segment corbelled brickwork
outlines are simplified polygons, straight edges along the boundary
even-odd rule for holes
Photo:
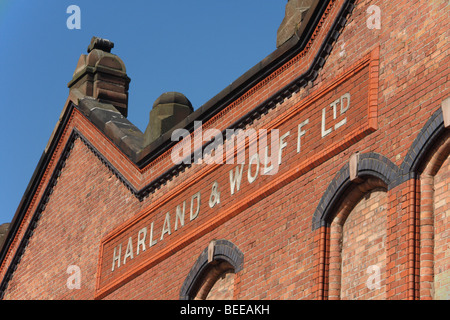
[[[21,218],[12,227],[14,237],[7,239],[7,248],[2,251],[0,275],[2,299],[183,299],[206,298],[263,299],[449,299],[448,219],[445,215],[449,208],[449,129],[444,122],[443,103],[450,95],[449,84],[448,1],[356,1],[334,0],[314,7],[306,26],[315,21],[306,40],[301,40],[283,54],[278,51],[258,66],[258,72],[249,74],[226,90],[230,101],[220,96],[195,111],[176,126],[188,129],[194,139],[193,119],[203,119],[202,131],[213,128],[221,132],[228,128],[279,129],[277,158],[264,163],[264,152],[247,164],[174,164],[170,156],[176,143],[169,143],[171,129],[150,145],[144,145],[144,134],[137,130],[112,103],[88,97],[74,87],[49,149],[28,204],[21,212]],[[67,273],[68,267],[76,265],[81,272],[80,289],[70,289],[66,282],[75,274]],[[371,28],[371,5],[378,5],[381,15],[381,29]],[[279,160],[278,172],[267,175],[262,172]]]

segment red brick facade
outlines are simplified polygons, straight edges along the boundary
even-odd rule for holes
[[[4,248],[0,271],[2,299],[181,299],[192,298],[279,299],[448,299],[450,294],[448,216],[450,208],[449,176],[450,130],[444,118],[450,111],[446,99],[450,98],[449,77],[449,6],[447,1],[352,1],[337,0],[328,2],[303,49],[250,87],[202,124],[202,132],[213,128],[223,131],[261,106],[267,105],[266,110],[244,125],[243,129],[279,129],[278,151],[271,164],[281,159],[277,172],[263,174],[268,165],[262,153],[251,161],[247,155],[246,164],[191,164],[149,190],[156,180],[174,168],[171,158],[172,145],[143,167],[129,157],[123,146],[112,140],[113,129],[106,124],[101,129],[78,105],[78,99],[71,93],[63,112],[65,116],[57,126],[50,155],[14,233]],[[68,288],[68,266],[80,267],[80,289]],[[377,5],[381,13],[381,29],[370,27],[369,5]],[[247,140],[246,151],[257,142]],[[312,81],[301,80],[312,72]],[[268,142],[274,133],[269,131]]]

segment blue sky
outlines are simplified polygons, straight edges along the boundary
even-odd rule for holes
[[[0,129],[1,142],[0,167],[0,224],[11,221],[59,117],[68,95],[67,83],[70,81],[80,55],[85,53],[93,35],[108,39],[115,43],[112,53],[117,54],[125,63],[128,75],[131,79],[129,94],[129,112],[128,119],[144,132],[147,125],[152,103],[165,91],[179,91],[186,95],[196,109],[213,97],[233,81],[276,49],[276,32],[284,16],[286,0],[130,0],[126,1],[110,0],[87,1],[83,0],[0,0],[0,106],[2,114]],[[81,30],[69,30],[65,24],[70,15],[66,11],[69,5],[78,5],[81,10]]]

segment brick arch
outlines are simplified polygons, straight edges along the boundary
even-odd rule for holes
[[[343,225],[349,214],[356,205],[366,194],[370,194],[373,190],[380,189],[386,192],[394,188],[400,183],[399,168],[387,158],[380,154],[372,152],[359,154],[352,155],[349,162],[344,165],[335,176],[322,197],[314,213],[312,221],[312,227],[313,231],[320,228],[320,238],[318,250],[318,260],[319,266],[317,275],[319,283],[318,292],[319,299],[327,299],[340,298],[341,282],[340,268],[335,268],[336,264],[341,263],[341,252],[339,248],[339,242],[342,238],[342,233],[336,232],[332,235],[331,232],[333,219],[337,217],[341,226]],[[331,236],[336,237],[340,239],[331,239]],[[330,261],[333,265],[330,268]],[[330,245],[334,245],[333,249]],[[331,248],[335,251],[331,252]]]
[[[439,202],[449,202],[448,197],[442,195],[447,192],[444,185],[445,192],[439,185],[442,177],[448,171],[450,150],[450,121],[450,103],[448,98],[442,104],[430,117],[413,142],[401,166],[402,175],[414,181],[414,193],[411,197],[415,204],[410,210],[415,222],[414,226],[417,236],[412,239],[414,246],[410,250],[414,258],[410,263],[414,268],[414,282],[411,287],[413,291],[409,296],[422,299],[441,299],[446,295],[441,292],[449,289],[449,282],[441,283],[442,278],[449,278],[442,271],[447,269],[445,260],[440,253],[442,247],[447,245],[441,231],[449,227],[442,223],[443,210],[449,210],[440,208]],[[450,180],[448,176],[446,181]]]
[[[415,177],[418,172],[423,171],[426,162],[429,157],[430,151],[439,140],[445,132],[446,128],[444,122],[444,117],[442,108],[438,108],[432,115],[423,127],[412,144],[400,168],[401,174],[403,176],[407,179]]]
[[[443,278],[448,278],[445,273],[448,268],[448,262],[446,263],[444,251],[447,244],[445,238],[445,231],[448,227],[445,223],[445,212],[450,209],[449,201],[447,186],[450,182],[449,170],[450,166],[450,130],[439,137],[439,139],[429,151],[428,156],[424,158],[424,162],[419,166],[420,170],[420,175],[418,175],[419,186],[417,191],[417,195],[419,206],[417,212],[415,212],[418,222],[419,237],[417,240],[418,253],[417,254],[419,275],[418,273],[419,285],[418,294],[421,299],[442,299],[445,295],[442,291],[448,291],[450,284]]]
[[[410,299],[434,299],[436,258],[435,247],[436,241],[435,237],[440,235],[436,233],[435,218],[435,186],[435,178],[450,154],[450,106],[450,101],[448,97],[442,103],[441,107],[434,112],[422,128],[413,142],[400,167],[400,174],[403,181],[411,181],[412,190],[409,201],[415,204],[408,209],[411,222],[410,228],[415,230],[410,239],[409,256],[412,257],[409,262],[410,270],[414,270],[410,274],[409,295]]]
[[[328,229],[329,237],[325,252],[327,264],[324,268],[327,275],[327,289],[323,295],[329,299],[351,299],[354,294],[358,292],[357,296],[366,299],[376,299],[385,298],[386,292],[386,250],[387,228],[387,209],[388,205],[387,186],[381,179],[374,177],[369,177],[358,184],[353,184],[346,192],[345,197],[335,209],[333,218]],[[359,286],[368,279],[364,271],[373,266],[377,266],[380,277],[379,288],[375,291],[365,287],[357,289],[353,282],[358,282]],[[364,237],[352,235],[359,232],[366,235]],[[344,265],[351,265],[351,271]],[[370,208],[376,204],[376,209]],[[370,250],[371,254],[366,254]]]
[[[377,153],[370,152],[359,155],[356,165],[356,179],[350,176],[350,167],[349,163],[344,165],[335,176],[322,197],[313,215],[312,224],[312,229],[315,230],[324,226],[329,226],[334,216],[336,207],[339,205],[341,200],[344,196],[348,189],[354,185],[356,181],[370,177],[378,179],[386,186],[387,190],[394,188],[400,182],[399,175],[399,168],[387,158]]]
[[[237,273],[242,270],[244,261],[244,254],[231,241],[221,239],[223,240],[218,240],[212,241],[208,247],[204,249],[191,269],[183,284],[180,293],[180,300],[189,300],[195,298],[205,298],[209,291],[222,274],[229,272]]]

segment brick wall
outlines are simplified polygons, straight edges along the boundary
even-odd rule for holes
[[[371,299],[386,299],[385,273],[386,267],[386,220],[387,200],[386,191],[375,189],[365,195],[363,199],[357,204],[345,221],[342,234],[342,250],[341,255],[342,263],[342,267],[341,299],[360,299],[364,300]]]
[[[206,300],[229,300],[233,299],[235,274],[233,273],[226,273],[221,276],[214,285],[211,289],[211,290],[208,294]]]
[[[448,209],[448,174],[448,160],[435,176],[434,217],[435,265],[431,280],[424,276],[427,272],[426,253],[430,245],[419,239],[417,222],[424,218],[423,202],[417,201],[417,195],[425,196],[427,192],[412,179],[399,183],[391,188],[378,182],[371,184],[384,190],[367,189],[342,225],[343,247],[339,257],[333,225],[312,228],[313,214],[329,185],[355,152],[381,154],[398,167],[403,163],[414,140],[432,114],[440,108],[442,100],[450,95],[449,85],[448,1],[357,1],[356,6],[317,79],[284,101],[252,124],[253,128],[265,128],[290,111],[300,102],[322,90],[374,49],[379,47],[379,54],[377,130],[348,140],[344,145],[277,184],[275,189],[270,177],[259,177],[253,184],[241,185],[239,209],[214,225],[201,230],[196,236],[120,283],[102,298],[109,299],[178,299],[182,285],[198,256],[213,239],[227,239],[244,253],[244,268],[234,276],[233,297],[239,299],[291,299],[374,298],[403,299],[426,296],[425,285],[433,283],[435,298],[441,298],[448,294],[448,283],[443,283],[448,268],[444,248],[448,247],[448,220],[442,210]],[[98,154],[80,138],[76,140],[34,232],[6,291],[5,299],[36,298],[93,299],[98,285],[101,242],[137,216],[145,214],[155,218],[166,213],[164,205],[175,208],[180,199],[187,199],[198,189],[205,195],[203,205],[207,206],[212,183],[217,180],[221,186],[228,186],[228,172],[235,167],[221,167],[210,175],[198,178],[209,167],[193,165],[140,202],[99,158],[100,154],[139,190],[171,165],[167,154],[143,170],[139,170],[77,111],[73,116],[42,186],[46,184],[72,129],[77,128]],[[306,70],[343,2],[335,1],[309,49],[255,88],[209,125],[222,129],[266,99],[275,91]],[[381,264],[381,289],[369,290],[365,285],[368,278],[367,266]],[[382,26],[380,30],[367,28],[368,8],[373,3],[381,8]],[[66,271],[70,265],[79,265],[81,273],[81,289],[69,289],[66,284],[70,275]],[[179,236],[188,236],[202,228],[201,217],[192,226],[186,225],[174,234],[164,236],[169,244]],[[179,198],[165,200],[151,212],[150,208],[192,179],[197,179],[188,190],[181,190]],[[281,174],[294,172],[299,165],[288,161],[296,155],[285,153]],[[224,198],[215,215],[232,209],[236,202]],[[313,150],[314,142],[305,141],[304,147],[313,157],[329,145]],[[24,229],[43,192],[41,188],[23,225]],[[285,122],[293,133],[298,123],[294,118]],[[213,288],[212,296],[225,292],[218,282]],[[350,78],[349,88],[359,84],[358,78]],[[341,195],[343,201],[352,195],[352,188]],[[12,247],[5,264],[9,263],[18,241]],[[367,252],[376,260],[358,259]],[[352,114],[356,126],[363,114]],[[340,143],[342,136],[336,135],[331,143]],[[367,183],[368,177],[361,177],[361,181],[351,186]],[[266,191],[255,197],[255,191],[266,187]],[[358,260],[357,272],[347,266],[354,265]],[[254,199],[247,206],[244,199]],[[351,255],[352,250],[364,250]],[[337,207],[334,216],[340,217]],[[3,266],[0,277],[6,274]]]
[[[450,245],[448,228],[449,224],[450,200],[450,194],[449,190],[450,184],[450,156],[446,160],[443,164],[434,178],[434,245],[435,243],[434,252],[434,281],[435,299],[448,300],[450,297],[450,260],[449,245]]]
[[[95,288],[95,283],[92,278],[96,271],[98,256],[98,243],[95,239],[111,228],[111,224],[131,216],[131,212],[139,207],[139,203],[129,192],[87,147],[78,139],[75,143],[45,211],[40,220],[35,235],[31,238],[20,265],[9,285],[5,299],[49,299],[56,297],[63,299],[91,299]],[[81,271],[81,290],[68,290],[66,283],[70,276],[67,272],[70,265],[77,265]],[[130,211],[117,210],[119,202],[129,204]]]

